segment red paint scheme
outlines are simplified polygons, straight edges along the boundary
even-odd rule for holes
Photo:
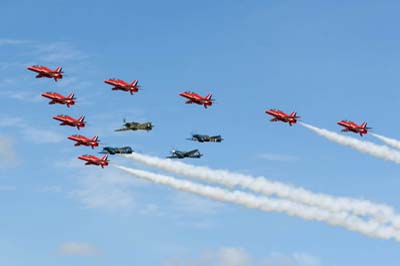
[[[67,96],[64,96],[58,93],[52,92],[45,92],[47,93],[42,93],[41,96],[51,99],[52,100],[48,103],[51,104],[53,104],[57,103],[62,104],[66,104],[68,108],[69,107],[72,105],[76,104],[75,103],[76,98],[75,98],[73,93],[71,93]]]
[[[210,92],[207,96],[203,97],[200,95],[196,93],[188,91],[186,91],[179,94],[181,96],[188,99],[188,101],[186,101],[186,104],[192,104],[194,103],[200,105],[204,105],[205,109],[206,108],[209,106],[211,106],[214,100],[212,99],[212,95]]]
[[[38,78],[46,77],[49,78],[54,78],[55,82],[56,81],[63,78],[62,71],[62,67],[58,67],[54,70],[48,69],[50,68],[43,66],[35,65],[33,66],[29,66],[27,69],[34,72],[38,73],[39,74],[35,77]]]
[[[295,111],[289,114],[287,114],[284,112],[280,110],[272,109],[268,110],[267,110],[264,112],[270,115],[275,117],[270,120],[272,122],[281,121],[287,123],[291,126],[296,123],[298,118],[300,118]]]
[[[357,124],[351,121],[343,120],[338,122],[337,123],[337,124],[345,128],[340,131],[344,132],[348,132],[350,131],[360,135],[361,137],[369,131],[367,130],[372,128],[368,127],[366,122],[364,122],[360,125]]]
[[[79,146],[82,145],[87,146],[91,146],[92,150],[95,147],[99,146],[99,141],[98,136],[95,136],[91,139],[88,138],[84,136],[80,135],[72,135],[67,138],[69,139],[77,142],[73,145],[75,146]]]
[[[99,158],[93,155],[80,155],[82,156],[78,156],[78,160],[79,159],[86,161],[85,165],[97,165],[102,167],[103,168],[108,165],[108,159],[107,161],[108,155],[104,155],[103,157]]]
[[[107,84],[114,86],[112,89],[113,90],[120,90],[128,92],[130,92],[130,93],[132,96],[134,92],[138,92],[140,86],[138,84],[138,80],[134,80],[132,83],[128,83],[122,80],[118,79],[108,79],[104,81]]]
[[[74,127],[77,127],[78,131],[82,126],[83,128],[85,125],[84,118],[86,117],[82,116],[81,116],[77,119],[75,119],[69,116],[65,115],[56,115],[58,116],[54,116],[53,119],[63,122],[59,124],[63,126],[66,125]]]

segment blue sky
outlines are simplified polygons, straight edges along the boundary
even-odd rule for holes
[[[376,133],[398,138],[400,126],[396,121],[399,93],[400,40],[397,28],[399,3],[395,1],[354,1],[347,3],[312,1],[98,1],[94,4],[75,1],[1,1],[0,96],[2,100],[0,119],[0,208],[3,214],[0,220],[0,265],[167,265],[257,265],[270,266],[399,265],[398,242],[370,238],[342,229],[281,214],[267,213],[227,204],[218,203],[138,180],[109,167],[105,169],[85,166],[75,158],[91,150],[85,147],[75,148],[67,136],[78,132],[74,129],[60,126],[51,117],[56,114],[85,115],[89,124],[79,132],[91,136],[97,133],[107,145],[128,145],[144,153],[164,157],[171,148],[184,149],[199,148],[206,156],[190,163],[267,177],[328,194],[363,198],[396,206],[400,205],[397,189],[400,184],[397,165],[365,155],[328,141],[299,126],[268,122],[264,109],[280,108],[288,112],[296,110],[305,122],[339,132],[336,122],[341,119],[366,120]],[[42,64],[50,67],[63,66],[66,76],[58,82],[46,79],[36,79],[25,67],[32,64]],[[212,92],[217,103],[207,110],[200,106],[185,105],[178,93],[185,89],[205,94]],[[113,76],[130,81],[138,78],[144,89],[134,96],[113,90],[102,81]],[[65,106],[50,105],[39,94],[46,91],[75,92],[79,102],[68,110]],[[152,121],[156,127],[150,132],[129,132],[118,134],[112,131],[121,125],[123,118],[136,121]],[[193,132],[224,135],[224,143],[198,144],[185,140]],[[113,161],[127,166],[142,167],[130,161],[113,157]],[[376,141],[368,134],[364,139]]]

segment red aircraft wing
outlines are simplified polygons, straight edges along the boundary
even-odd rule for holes
[[[187,99],[186,104],[191,104],[196,103],[194,104],[203,105],[206,109],[209,105],[210,107],[213,103],[214,99],[212,99],[212,95],[210,92],[207,96],[203,97],[200,95],[194,92],[188,91],[186,91],[179,94],[179,95]]]
[[[62,104],[66,104],[68,108],[69,107],[72,105],[76,104],[75,103],[76,98],[75,98],[73,93],[71,93],[67,96],[64,96],[58,93],[52,92],[45,92],[47,93],[42,93],[41,96],[45,97],[52,100],[48,103],[51,104],[56,104],[54,103]]]
[[[80,155],[82,156],[78,156],[78,160],[79,159],[86,161],[85,165],[98,165],[102,167],[103,168],[108,165],[108,155],[104,155],[103,157],[99,158],[93,155]]]
[[[120,90],[128,92],[130,92],[130,93],[132,96],[134,92],[138,92],[140,86],[138,84],[138,80],[135,80],[131,83],[129,83],[120,79],[108,79],[104,81],[105,83],[113,86],[112,90]]]
[[[36,65],[32,65],[34,66],[29,66],[27,69],[34,72],[38,73],[39,74],[35,77],[38,78],[46,77],[49,78],[53,78],[56,82],[58,79],[62,79],[63,77],[62,72],[63,74],[62,67],[58,67],[54,70],[49,69],[48,67]]]
[[[65,125],[71,126],[73,127],[77,127],[78,131],[81,127],[85,127],[86,122],[84,120],[85,116],[81,116],[77,119],[75,119],[69,116],[65,115],[57,115],[52,118],[61,122],[60,125],[64,126]]]
[[[289,114],[287,114],[284,112],[280,110],[274,109],[269,109],[264,112],[274,117],[269,121],[273,122],[280,121],[285,123],[289,123],[290,127],[291,125],[296,123],[298,118],[300,118],[295,111]]]
[[[91,146],[92,150],[95,147],[99,146],[99,141],[98,136],[95,136],[91,139],[88,138],[84,136],[80,135],[72,135],[67,138],[76,142],[74,145],[74,146],[78,146],[82,145],[87,146]]]
[[[364,122],[360,125],[352,121],[344,120],[337,122],[337,124],[345,128],[340,131],[344,132],[348,132],[350,131],[357,134],[361,134],[359,135],[362,136],[365,134],[367,134],[369,129],[372,129],[369,127],[367,127],[367,123],[365,122]]]

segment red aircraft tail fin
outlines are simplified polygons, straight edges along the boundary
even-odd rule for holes
[[[108,157],[108,154],[107,154],[102,157],[101,158],[102,161],[107,161]]]
[[[55,72],[60,73],[62,73],[62,68],[63,67],[59,66],[55,69]]]
[[[138,82],[138,80],[134,80],[131,84],[131,86],[136,86]]]
[[[365,123],[364,121],[361,125],[361,128],[365,129],[367,125],[366,121]]]
[[[94,136],[92,139],[92,141],[97,142],[98,140],[98,136]]]
[[[69,99],[73,99],[74,97],[74,93],[70,93],[67,97]]]
[[[298,112],[293,112],[289,115],[292,117],[296,117],[297,113]]]
[[[212,100],[212,94],[210,93],[204,98],[207,100]]]
[[[81,115],[83,116],[80,116],[79,120],[78,118],[79,122],[83,122],[85,118],[85,116]]]

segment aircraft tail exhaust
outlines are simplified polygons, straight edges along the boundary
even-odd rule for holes
[[[351,231],[357,232],[367,236],[385,239],[394,239],[400,242],[400,232],[393,227],[384,225],[375,220],[365,220],[358,216],[328,211],[327,210],[301,204],[288,200],[278,198],[274,199],[238,190],[229,190],[217,187],[195,183],[190,181],[177,179],[173,177],[117,165],[112,165],[115,167],[139,178],[158,184],[164,185],[172,188],[178,190],[198,195],[215,201],[231,203],[243,206],[247,208],[258,209],[267,212],[278,212],[287,214],[292,216],[296,216],[306,220],[311,220],[324,222],[333,226],[339,226]]]
[[[371,135],[377,138],[382,141],[386,144],[391,146],[397,149],[400,149],[400,140],[399,140],[392,138],[385,137],[385,136],[373,133],[371,133]]]
[[[366,216],[373,217],[381,221],[393,221],[399,219],[399,216],[394,214],[394,209],[387,205],[374,203],[366,200],[362,200],[345,197],[336,197],[325,194],[312,192],[301,187],[296,187],[279,182],[275,182],[263,177],[258,178],[248,175],[240,174],[223,170],[216,170],[206,167],[196,166],[180,162],[174,162],[151,156],[135,153],[123,156],[137,162],[169,172],[184,176],[189,178],[193,178],[208,182],[217,183],[231,188],[239,186],[245,189],[250,190],[256,193],[260,193],[269,196],[276,196],[282,198],[286,198],[291,201],[306,205],[314,206],[331,212],[344,213],[350,213],[359,216]],[[400,229],[400,223],[397,224]]]
[[[373,156],[379,158],[386,160],[395,162],[396,164],[400,164],[400,151],[392,149],[387,146],[383,145],[379,145],[372,142],[366,141],[362,141],[358,139],[352,137],[346,136],[324,129],[319,128],[305,123],[301,123],[301,125],[317,134],[326,138],[329,140],[345,146],[347,146],[359,151]]]

